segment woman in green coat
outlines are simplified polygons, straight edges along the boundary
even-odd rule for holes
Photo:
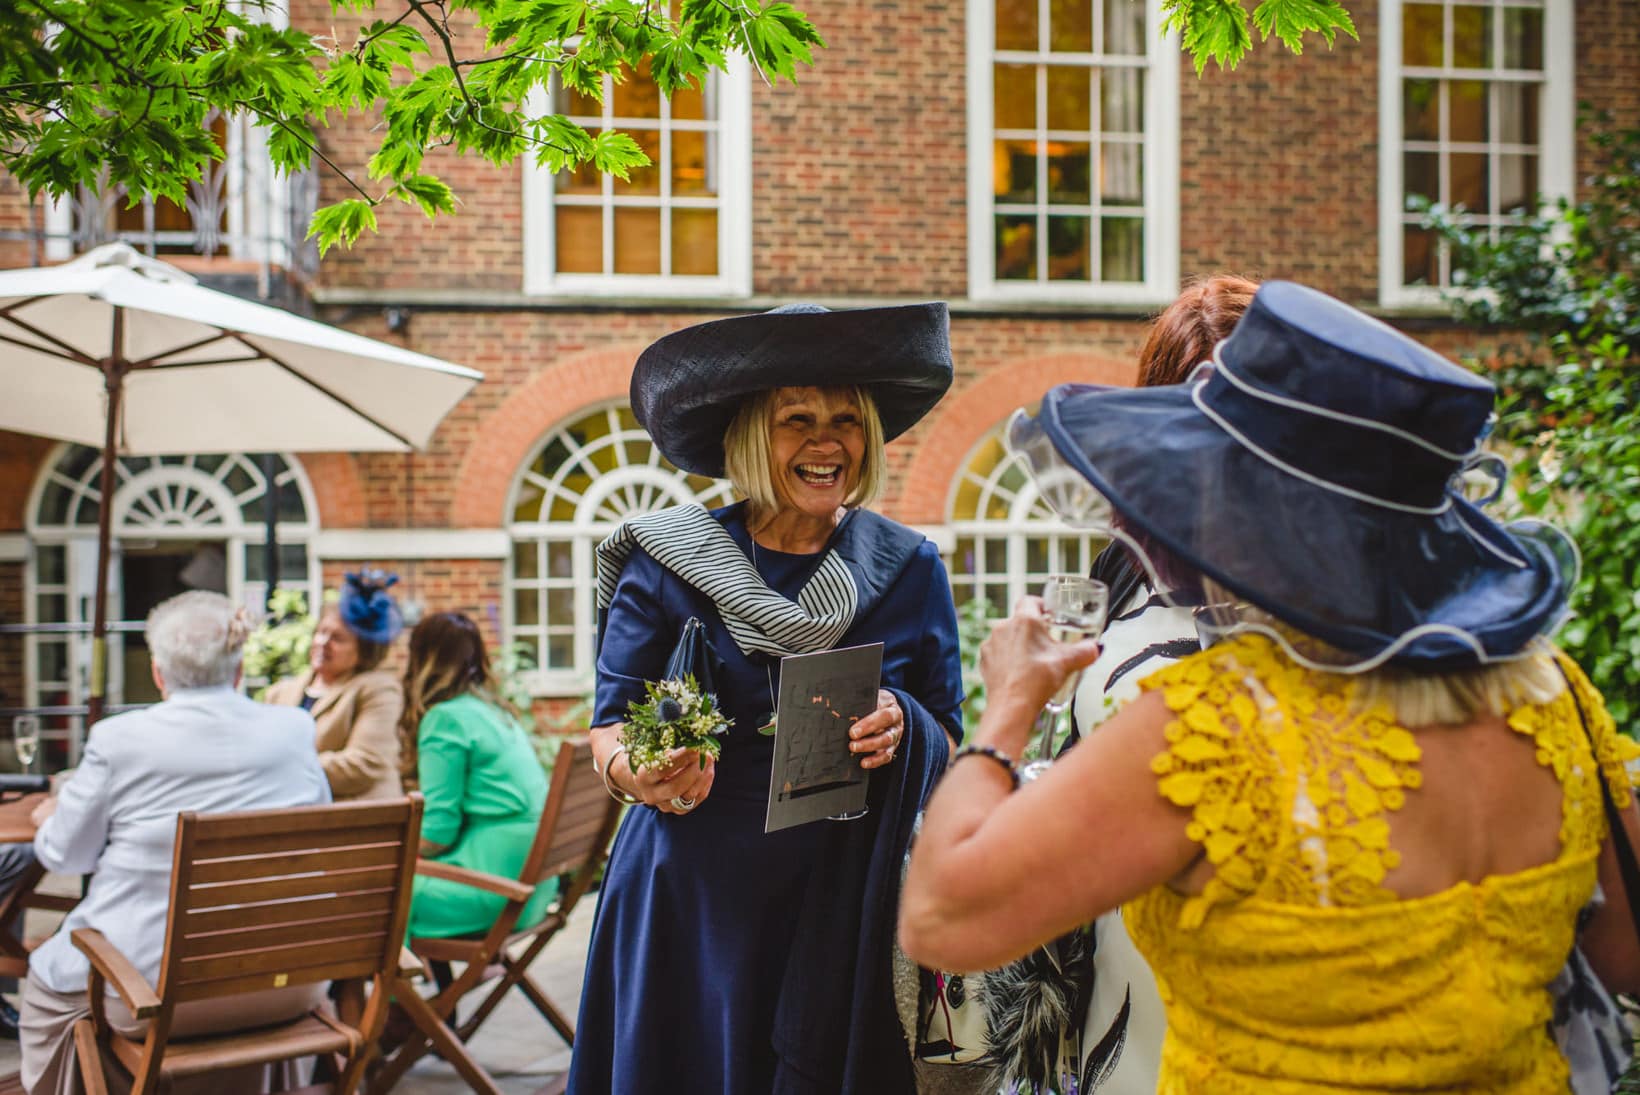
[[[480,631],[471,619],[459,613],[436,613],[423,618],[412,631],[405,677],[405,744],[424,798],[421,856],[504,877],[516,879],[528,855],[547,796],[547,779],[527,734],[497,695]],[[451,937],[488,930],[506,902],[504,898],[459,883],[419,876],[415,877],[408,930],[411,937]],[[542,919],[557,889],[555,880],[542,882],[518,919],[520,927]]]

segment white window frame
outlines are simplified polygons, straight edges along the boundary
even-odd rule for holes
[[[601,297],[713,298],[750,296],[752,289],[751,67],[743,55],[729,54],[726,71],[716,73],[721,124],[718,133],[718,275],[559,274],[555,270],[554,174],[536,162],[532,155],[523,158],[524,293],[542,296]],[[531,109],[540,114],[548,108],[548,92],[539,88],[531,97]]]
[[[508,559],[505,565],[502,625],[505,641],[534,640],[539,662],[546,662],[551,627],[564,628],[571,636],[571,667],[539,666],[524,676],[527,688],[534,697],[582,697],[592,686],[595,676],[596,596],[595,546],[618,528],[620,518],[651,508],[696,501],[713,508],[732,501],[732,486],[724,479],[699,493],[691,488],[687,475],[668,464],[641,428],[622,428],[616,423],[591,446],[578,446],[566,435],[569,428],[599,414],[617,415],[628,406],[623,400],[590,405],[568,416],[543,433],[514,474],[507,496]],[[515,600],[520,592],[541,592],[555,589],[571,592],[574,616],[570,624],[554,624],[546,617],[544,603],[537,623],[519,625]],[[572,519],[519,521],[515,517],[526,482],[542,492],[544,510],[555,497],[574,506]],[[595,451],[613,446],[621,457],[616,467],[592,475],[590,487],[577,494],[562,485],[577,466],[588,472],[596,472]],[[546,482],[533,475],[534,464],[553,441],[562,441],[570,454]],[[543,544],[548,541],[569,543],[571,563],[569,576],[548,575]],[[535,577],[519,578],[515,558],[521,544],[540,549]],[[627,443],[640,441],[649,447],[643,461],[630,461]]]
[[[988,301],[1032,301],[1149,306],[1169,302],[1177,295],[1179,280],[1179,82],[1180,48],[1176,33],[1161,34],[1161,0],[1148,0],[1143,163],[1144,276],[1141,282],[1027,282],[995,277],[993,165],[994,116],[993,65],[996,61],[994,0],[967,0],[968,171],[968,240],[969,292],[972,299]],[[1066,53],[1066,59],[1091,59],[1094,55]],[[1042,0],[1044,24],[1048,0]]]
[[[1442,306],[1442,287],[1408,286],[1401,284],[1404,260],[1402,232],[1404,227],[1403,126],[1402,8],[1410,0],[1385,0],[1380,8],[1379,165],[1379,299],[1387,307],[1433,308]],[[1575,8],[1572,0],[1543,0],[1543,76],[1539,106],[1538,192],[1548,201],[1574,195],[1576,170]],[[1495,7],[1496,0],[1454,0],[1462,6]],[[1491,80],[1495,70],[1474,70],[1476,79]]]

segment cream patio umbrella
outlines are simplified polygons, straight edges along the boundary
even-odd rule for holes
[[[423,447],[442,419],[481,377],[480,373],[202,286],[186,273],[116,242],[58,266],[0,272],[0,429],[45,436],[102,448],[101,489],[89,721],[100,716],[106,683],[106,642],[111,500],[117,456],[244,451],[405,451]]]

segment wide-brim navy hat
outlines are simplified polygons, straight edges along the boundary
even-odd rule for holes
[[[1264,612],[1348,656],[1334,668],[1367,668],[1388,662],[1419,670],[1446,671],[1517,656],[1563,621],[1578,565],[1576,549],[1564,533],[1537,522],[1498,523],[1463,496],[1463,474],[1482,465],[1478,444],[1489,427],[1494,387],[1403,334],[1321,293],[1290,282],[1264,284],[1239,324],[1217,349],[1210,374],[1182,385],[1133,389],[1066,384],[1047,393],[1036,417],[1016,416],[1009,443],[1028,460],[1046,499],[1070,521],[1095,526],[1105,518],[1131,547],[1155,544]]]
[[[837,311],[810,304],[789,305],[761,313],[707,322],[669,334],[645,349],[635,365],[630,392],[633,411],[664,456],[681,469],[714,478],[724,475],[724,437],[742,401],[752,394],[777,387],[863,387],[870,391],[882,422],[886,442],[905,432],[925,415],[950,387],[953,375],[946,304],[933,303]]]

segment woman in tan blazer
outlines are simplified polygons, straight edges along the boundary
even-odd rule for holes
[[[402,794],[398,726],[403,707],[402,685],[391,675],[377,669],[403,625],[399,609],[387,590],[397,577],[369,571],[346,576],[341,598],[322,612],[311,643],[309,672],[274,683],[263,697],[267,703],[308,708],[316,723],[319,758],[336,800],[395,797]]]

